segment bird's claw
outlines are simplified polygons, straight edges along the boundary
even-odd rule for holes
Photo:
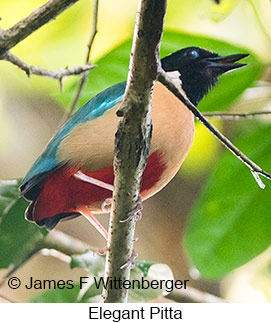
[[[99,255],[103,255],[108,251],[108,247],[106,246],[103,248],[98,250],[97,253]]]
[[[112,198],[106,198],[102,204],[101,206],[101,210],[105,213],[109,213],[111,212],[112,204]]]
[[[120,221],[120,223],[124,223],[129,221],[133,219],[134,217],[136,221],[137,221],[141,220],[142,216],[143,205],[141,196],[139,195],[137,202],[136,201],[136,206],[128,213],[128,217],[125,219]]]
[[[133,250],[131,255],[127,262],[120,267],[120,269],[124,269],[128,267],[134,268],[135,266],[135,259],[136,259],[138,255],[135,251],[136,250]]]

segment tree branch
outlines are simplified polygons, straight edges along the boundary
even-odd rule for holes
[[[271,111],[265,111],[245,112],[241,113],[235,112],[231,113],[231,112],[224,111],[220,112],[218,111],[216,112],[204,112],[204,116],[216,119],[229,120],[230,120],[251,119],[255,117],[271,116]]]
[[[62,232],[57,230],[54,230],[49,232],[42,244],[40,248],[54,249],[67,255],[70,256],[74,254],[81,254],[87,251],[88,250],[94,250],[95,248],[90,246],[82,241],[77,239]]]
[[[95,67],[89,64],[89,55],[92,44],[97,31],[96,25],[97,23],[97,12],[94,15],[95,24],[88,46],[88,52],[85,65],[69,67],[57,70],[48,70],[38,66],[33,66],[25,62],[18,57],[12,54],[9,50],[11,48],[28,36],[37,29],[54,18],[76,2],[79,0],[51,0],[33,12],[27,17],[22,20],[8,30],[4,30],[0,28],[0,58],[9,62],[24,70],[29,77],[32,74],[46,77],[58,80],[60,83],[60,87],[62,90],[62,79],[66,76],[83,74],[83,79],[87,78],[87,72]],[[99,0],[95,0],[94,7],[94,11],[97,11],[98,1]]]
[[[88,49],[85,62],[87,64],[89,64],[90,54],[91,50],[95,37],[97,33],[98,13],[99,4],[99,0],[94,0],[93,7],[93,14],[91,31],[90,36],[88,43]],[[79,100],[85,84],[88,78],[88,73],[85,73],[79,81],[75,95],[67,114],[64,121],[65,121],[71,116],[75,109]]]
[[[261,175],[271,180],[271,175],[263,170],[243,153],[226,137],[221,133],[219,131],[216,127],[212,125],[204,115],[198,110],[196,106],[192,104],[186,96],[185,93],[181,93],[175,86],[171,80],[161,68],[159,72],[158,78],[160,82],[164,84],[176,97],[180,99],[195,116],[203,123],[206,128],[218,138],[220,142],[238,158],[249,168],[256,181],[260,188],[264,188],[265,186],[258,175]]]
[[[48,2],[34,11],[27,17],[23,19],[17,23],[12,27],[6,30],[0,32],[0,58],[9,50],[42,26],[47,23],[51,20],[54,19],[60,14],[68,8],[77,2],[79,0],[49,0]]]
[[[88,65],[68,67],[56,70],[49,70],[42,68],[44,67],[30,65],[22,60],[20,58],[8,51],[3,57],[2,59],[7,61],[13,64],[18,67],[22,70],[29,76],[33,74],[50,78],[60,81],[66,76],[74,75],[78,75],[86,72],[96,67],[94,66]]]
[[[164,16],[166,8],[166,0],[140,0],[138,9],[129,69],[128,80],[124,98],[120,109],[117,114],[124,117],[119,124],[115,140],[115,149],[114,168],[115,176],[113,198],[113,209],[110,216],[108,250],[106,258],[105,279],[109,277],[124,280],[129,279],[130,275],[130,266],[132,261],[135,223],[135,217],[130,218],[129,221],[125,221],[138,202],[142,174],[145,167],[149,151],[151,132],[151,125],[150,110],[152,89],[157,75],[157,71],[159,56],[159,49],[163,26]],[[109,286],[103,290],[102,302],[126,302],[128,297],[128,292],[124,289],[110,289]]]

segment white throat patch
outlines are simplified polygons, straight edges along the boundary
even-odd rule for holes
[[[185,92],[182,87],[181,74],[179,71],[173,71],[171,72],[166,72],[167,75],[172,81],[175,86],[180,92],[183,96],[183,97],[189,101],[190,101],[187,96]]]
[[[171,79],[176,88],[179,88],[177,89],[182,90],[182,82],[180,78],[181,74],[179,71],[173,71],[171,72],[166,72],[167,76],[169,76]]]

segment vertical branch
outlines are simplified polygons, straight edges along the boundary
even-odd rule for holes
[[[159,60],[159,48],[163,27],[164,16],[166,8],[166,0],[140,0],[139,3],[128,77],[128,81],[123,102],[121,107],[117,114],[124,117],[119,124],[115,140],[115,148],[114,169],[115,175],[113,199],[113,209],[110,218],[108,249],[106,260],[105,280],[111,277],[114,279],[128,280],[130,276],[130,267],[133,259],[133,248],[135,224],[135,217],[128,217],[136,206],[140,198],[139,194],[140,190],[141,179],[146,163],[149,151],[151,132],[151,125],[150,110],[152,89],[157,75],[158,64]],[[109,285],[104,289],[102,297],[102,302],[126,302],[128,297],[128,293],[126,289],[110,289]]]

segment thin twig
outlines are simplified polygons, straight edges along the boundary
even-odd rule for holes
[[[41,249],[39,252],[40,255],[48,257],[48,256],[53,257],[67,264],[71,264],[71,257],[67,255],[62,252],[55,249],[51,249],[43,248],[45,249]]]
[[[8,302],[9,303],[17,303],[17,301],[15,301],[6,296],[2,294],[0,294],[0,298],[1,298]]]
[[[0,59],[2,55],[13,47],[49,21],[56,18],[60,14],[78,1],[79,0],[49,0],[48,2],[34,11],[28,16],[20,21],[10,28],[6,30],[0,32]]]
[[[92,47],[97,31],[98,14],[99,0],[94,0],[93,7],[93,14],[91,32],[87,47],[88,47],[87,56],[86,54],[85,64],[89,64],[90,55]],[[71,116],[75,109],[79,100],[85,84],[88,78],[88,73],[84,73],[79,82],[76,90],[75,95],[66,115],[64,116],[65,120],[63,121],[65,121]]]
[[[259,25],[262,31],[268,40],[270,45],[271,45],[271,38],[269,32],[267,32],[267,31],[262,21],[262,20],[259,15],[256,7],[253,1],[254,0],[249,0],[249,2],[254,12],[254,14]]]
[[[94,250],[95,248],[75,238],[57,230],[52,230],[54,231],[50,231],[46,238],[43,242],[41,247],[44,248],[50,249],[54,249],[63,253],[67,255],[80,254],[85,252],[88,250]]]
[[[12,27],[7,30],[0,29],[0,59],[8,61],[23,70],[29,76],[32,74],[46,77],[58,80],[60,83],[60,89],[62,89],[62,81],[63,77],[73,75],[79,75],[83,73],[85,76],[87,72],[95,67],[90,65],[87,59],[85,65],[69,67],[57,70],[48,70],[38,66],[34,66],[30,65],[11,53],[9,50],[10,49],[27,37],[36,30],[51,20],[78,1],[79,0],[50,0],[44,5],[38,8],[27,17],[20,21]],[[91,41],[88,47],[91,47]]]
[[[92,23],[91,32],[88,44],[88,49],[86,58],[85,62],[86,64],[89,63],[90,55],[93,43],[96,35],[98,31],[97,29],[98,17],[99,0],[94,0],[93,7],[93,12]]]
[[[48,70],[42,67],[38,66],[34,66],[30,65],[22,60],[20,58],[8,51],[3,57],[3,60],[5,60],[13,64],[18,67],[22,70],[29,76],[33,74],[33,75],[37,75],[46,77],[60,81],[65,77],[67,76],[74,75],[79,75],[96,67],[94,66],[88,65],[68,67],[56,70]]]
[[[271,180],[271,175],[265,171],[261,169],[258,165],[251,160],[243,153],[226,137],[214,126],[210,123],[206,117],[198,110],[196,106],[192,104],[188,98],[186,97],[185,93],[181,93],[175,86],[171,79],[162,69],[159,71],[158,80],[162,83],[177,97],[183,102],[186,106],[195,116],[197,118],[201,121],[208,130],[216,136],[225,147],[229,150],[247,166],[250,170],[260,188],[264,188],[265,186],[258,175],[261,175]]]
[[[220,111],[216,111],[214,112],[205,112],[203,113],[205,117],[209,117],[214,119],[231,120],[247,119],[251,119],[255,117],[269,116],[271,115],[271,111],[265,111],[245,112],[244,113],[238,112],[229,112],[225,111],[219,112]]]
[[[204,292],[192,287],[188,287],[185,289],[175,289],[169,294],[165,297],[176,302],[181,303],[226,303],[224,302],[226,301],[219,297],[206,292]]]
[[[109,235],[107,246],[105,273],[105,281],[109,278],[124,280],[129,280],[131,266],[135,256],[133,249],[135,225],[135,216],[131,216],[138,205],[141,180],[149,152],[151,133],[151,124],[150,111],[152,90],[157,74],[159,49],[163,27],[163,23],[166,6],[166,0],[140,0],[138,9],[129,69],[128,80],[122,105],[117,114],[123,116],[119,124],[115,140],[114,175],[113,209],[110,216]],[[129,291],[125,289],[111,289],[109,285],[103,289],[102,302],[114,302],[122,303],[127,301]]]

